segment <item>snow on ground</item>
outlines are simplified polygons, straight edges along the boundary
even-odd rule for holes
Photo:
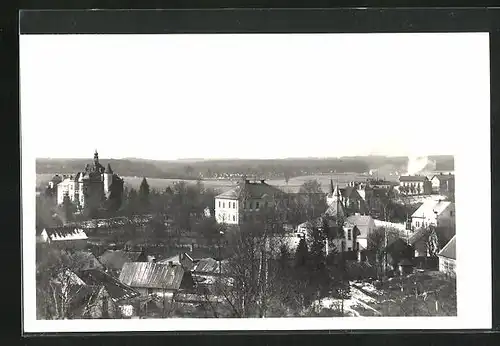
[[[353,283],[351,283],[350,296],[352,297],[348,299],[344,299],[343,303],[344,305],[344,311],[354,316],[361,316],[361,313],[357,309],[371,310],[377,314],[380,313],[369,305],[372,304],[377,303],[377,299],[369,296],[353,286]],[[313,306],[327,309],[331,309],[340,310],[342,305],[342,299],[327,297],[315,302]]]

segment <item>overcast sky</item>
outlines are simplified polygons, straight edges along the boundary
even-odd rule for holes
[[[489,111],[489,58],[487,33],[464,34],[376,34],[262,35],[33,35],[20,37],[21,108],[23,147],[28,145],[36,157],[74,157],[91,158],[95,148],[103,158],[136,157],[154,159],[198,158],[235,158],[327,157],[370,154],[401,155],[454,154],[457,147],[469,134],[464,121]]]

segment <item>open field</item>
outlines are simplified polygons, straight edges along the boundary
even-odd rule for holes
[[[334,183],[342,187],[349,182],[354,180],[361,181],[365,180],[370,176],[356,173],[343,173],[341,174],[333,174],[300,176],[291,178],[287,185],[284,179],[272,179],[266,180],[269,184],[283,188],[286,192],[296,192],[304,182],[313,179],[317,180],[321,185],[324,192],[330,191],[330,179],[333,179]],[[222,192],[236,185],[238,179],[231,180],[227,179],[205,179],[201,181],[208,188],[219,190]],[[152,189],[162,190],[180,180],[176,179],[147,178],[149,184]],[[126,187],[131,188],[138,189],[142,180],[142,177],[124,177]],[[55,174],[37,174],[37,178],[36,182],[37,186],[46,185],[53,176]],[[195,184],[197,180],[185,180],[191,184]]]

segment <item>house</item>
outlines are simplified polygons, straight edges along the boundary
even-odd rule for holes
[[[124,264],[130,262],[147,262],[147,257],[143,251],[135,251],[113,250],[106,250],[99,258],[100,262],[104,265],[104,267],[112,272],[112,273],[119,274]]]
[[[329,206],[340,199],[345,209],[351,213],[359,213],[366,214],[368,211],[366,203],[364,198],[366,197],[366,185],[361,183],[354,182],[350,182],[345,188],[340,188],[337,184],[334,188],[333,181],[331,181],[330,186],[330,191],[327,197],[327,205]]]
[[[156,294],[162,296],[167,296],[171,297],[181,289],[190,289],[194,287],[194,282],[191,273],[185,270],[179,265],[173,265],[166,263],[142,262],[125,263],[120,273],[119,280],[123,283],[135,289],[142,295]]]
[[[369,215],[365,215],[355,214],[347,217],[347,221],[355,225],[358,229],[360,233],[357,237],[357,243],[358,241],[357,248],[360,250],[364,250],[368,248],[368,238],[369,234],[375,230],[376,226],[373,218]]]
[[[298,227],[298,232],[302,234],[308,242],[309,241],[311,232],[314,227],[322,228],[324,226],[324,222],[328,222],[329,229],[332,233],[330,236],[331,242],[325,244],[327,255],[330,247],[333,246],[338,252],[353,251],[358,251],[360,248],[360,244],[357,240],[357,238],[360,234],[360,232],[356,225],[346,220],[343,222],[342,231],[338,234],[332,234],[339,230],[339,226],[336,224],[338,219],[325,215],[314,220],[302,223]]]
[[[452,193],[454,192],[455,184],[455,177],[453,174],[449,173],[450,174],[439,174],[435,175],[431,178],[432,190],[433,193],[442,194]]]
[[[431,194],[432,190],[432,184],[426,176],[416,175],[412,175],[414,176],[408,175],[410,176],[400,176],[399,181],[399,190],[401,194],[408,195],[426,195]]]
[[[218,261],[212,258],[204,258],[197,261],[192,270],[192,274],[194,281],[197,285],[208,285],[213,284],[217,277],[226,276],[228,271],[227,266],[229,265],[227,260]]]
[[[456,236],[453,237],[446,245],[438,254],[439,262],[439,271],[451,276],[456,276]]]
[[[194,265],[194,260],[188,253],[184,252],[178,254],[168,258],[158,261],[158,263],[163,263],[177,265],[181,265],[186,271],[190,271],[193,269]]]
[[[230,225],[237,225],[247,221],[258,221],[264,212],[270,208],[281,204],[280,202],[286,203],[286,194],[278,188],[270,185],[263,180],[256,182],[245,179],[239,182],[237,186],[215,197],[215,218],[218,223],[222,223]]]
[[[386,268],[397,272],[401,268],[399,268],[401,261],[406,260],[413,262],[413,249],[404,239],[398,238],[393,238],[387,245],[383,250],[386,256],[386,261],[388,268]]]
[[[423,227],[433,226],[438,227],[446,227],[455,228],[455,205],[453,202],[440,200],[436,201],[432,200],[426,200],[411,216],[411,231]]]
[[[87,246],[87,242],[88,238],[86,234],[83,229],[79,228],[61,226],[61,227],[44,228],[38,237],[38,242],[42,243],[46,243],[64,248],[84,248]]]
[[[139,292],[121,282],[116,278],[98,269],[91,269],[81,272],[79,276],[85,283],[88,287],[92,287],[92,296],[87,308],[82,315],[85,317],[96,318],[124,318],[131,317],[134,312],[133,304],[130,302],[141,294]]]

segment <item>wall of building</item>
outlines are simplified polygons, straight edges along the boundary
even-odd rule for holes
[[[239,224],[239,212],[240,208],[238,200],[223,199],[215,198],[215,218],[218,223],[235,224]]]
[[[455,260],[440,256],[439,259],[439,271],[449,275],[451,276],[455,276],[456,274],[456,260]]]

